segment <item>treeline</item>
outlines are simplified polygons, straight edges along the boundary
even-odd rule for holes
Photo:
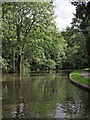
[[[86,67],[88,64],[87,58],[88,58],[86,46],[87,41],[84,35],[79,29],[79,28],[74,27],[74,23],[73,23],[71,28],[67,26],[66,30],[65,30],[60,33],[57,27],[56,27],[54,10],[54,6],[52,3],[42,2],[26,2],[28,3],[22,2],[2,2],[2,53],[2,68],[3,72],[17,72],[19,73],[23,71],[23,72],[27,72],[30,70],[54,69],[69,69],[67,68],[73,69]]]

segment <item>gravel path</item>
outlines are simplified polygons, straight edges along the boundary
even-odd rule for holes
[[[90,73],[87,72],[89,71],[84,70],[82,72],[81,70],[81,74],[80,72],[81,76],[82,76],[88,79],[90,79]]]

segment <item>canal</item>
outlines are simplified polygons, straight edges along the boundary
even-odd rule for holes
[[[89,114],[90,110],[89,99],[90,93],[87,91],[71,83],[69,79],[69,75],[70,71],[66,71],[58,70],[56,71],[48,71],[34,72],[34,71],[27,75],[9,74],[3,74],[2,77],[2,114],[3,118],[87,118]]]

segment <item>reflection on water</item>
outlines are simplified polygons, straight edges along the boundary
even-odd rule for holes
[[[38,73],[33,72],[28,75],[21,75],[23,76],[16,74],[5,74],[2,76],[3,80],[2,87],[2,91],[3,101],[2,99],[3,106],[2,110],[3,116],[3,118],[66,118],[64,117],[71,118],[87,118],[88,114],[89,114],[88,95],[89,93],[86,91],[82,89],[77,87],[71,83],[70,82],[68,76],[69,73],[66,71],[59,71],[45,72],[46,71]]]

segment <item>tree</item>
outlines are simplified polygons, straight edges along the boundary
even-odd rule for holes
[[[67,43],[67,47],[66,52],[67,59],[65,60],[64,67],[66,63],[66,66],[69,66],[71,68],[75,68],[73,69],[77,68],[81,68],[86,67],[87,63],[86,59],[87,60],[86,52],[87,54],[86,50],[86,46],[84,45],[86,45],[86,41],[82,33],[80,33],[78,29],[75,29],[68,27],[67,26],[66,30],[61,32],[62,36],[63,36]]]
[[[72,27],[74,28],[78,28],[79,31],[82,32],[86,40],[86,44],[87,52],[88,66],[90,70],[90,45],[89,47],[90,43],[90,39],[89,41],[90,33],[90,26],[89,28],[90,24],[89,20],[90,18],[90,10],[89,5],[90,7],[90,1],[88,2],[89,1],[85,2],[76,2],[76,4],[75,4],[75,1],[71,3],[73,4],[76,5],[76,13],[75,15],[74,13],[75,17],[73,18]]]
[[[44,29],[40,27],[36,28],[36,30],[31,33],[30,35],[32,34],[33,37],[27,41],[26,45],[25,54],[26,57],[29,56],[30,53],[31,58],[30,56],[28,60],[30,64],[32,69],[48,69],[53,67],[48,66],[47,68],[47,61],[51,61],[51,63],[54,63],[55,61],[56,67],[57,68],[61,68],[59,67],[62,62],[61,60],[65,57],[65,51],[66,45],[65,41],[61,35],[61,34],[57,32],[59,30],[54,26],[49,26],[50,29],[48,30],[46,29],[42,30]],[[55,68],[54,66],[53,68]],[[32,44],[29,44],[30,43]]]
[[[65,56],[66,43],[64,39],[58,31],[55,21],[54,22],[55,17],[53,8],[54,8],[53,4],[44,2],[45,3],[40,2],[20,3],[15,3],[11,2],[9,3],[2,3],[2,10],[3,26],[3,30],[2,28],[3,34],[3,39],[2,37],[3,43],[3,58],[7,61],[9,69],[11,69],[8,71],[18,71],[19,73],[26,69],[49,69],[58,68],[62,68],[62,61]]]
[[[24,2],[20,3],[15,2],[5,3],[7,2],[3,3],[2,4],[2,10],[3,26],[4,26],[2,32],[3,30],[3,58],[4,56],[7,60],[6,56],[8,56],[8,60],[11,55],[12,55],[14,65],[15,67],[15,60],[16,62],[17,69],[19,73],[22,71],[22,63],[23,55],[25,50],[26,44],[31,37],[32,40],[33,34],[32,34],[37,28],[42,27],[43,29],[43,33],[46,29],[47,32],[49,29],[48,25],[53,27],[54,14],[53,7],[54,7],[53,4],[52,4],[45,2],[32,2],[28,3]],[[6,53],[6,49],[8,49],[7,52],[9,53]],[[6,45],[7,42],[8,48]],[[4,52],[4,50],[5,51],[5,55]],[[10,56],[7,55],[11,54],[10,55]],[[35,35],[34,38],[35,40]],[[44,40],[44,35],[43,38]],[[5,50],[4,49],[5,47]]]

